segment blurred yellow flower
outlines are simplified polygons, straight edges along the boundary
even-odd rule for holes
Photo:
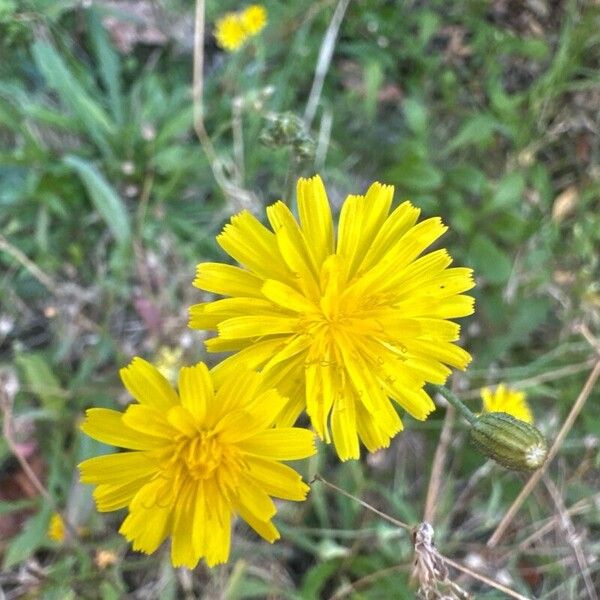
[[[504,384],[500,384],[493,392],[487,387],[481,390],[481,396],[483,403],[483,413],[499,412],[503,412],[528,423],[533,423],[533,416],[526,400],[526,396],[525,392],[507,388]]]
[[[241,17],[236,13],[228,13],[216,22],[214,34],[217,42],[220,47],[231,52],[238,50],[244,43],[247,39],[248,35],[245,29]]]
[[[249,36],[257,35],[265,26],[267,22],[267,12],[264,6],[259,4],[255,4],[248,7],[243,11],[240,16],[245,30]]]
[[[183,350],[180,348],[171,348],[167,346],[161,346],[158,350],[154,361],[158,370],[171,384],[176,382],[183,355]]]
[[[314,436],[309,430],[297,428],[271,428],[285,401],[275,390],[265,390],[261,375],[244,369],[225,380],[213,377],[204,363],[180,369],[177,393],[155,367],[139,357],[120,372],[124,385],[136,400],[123,413],[103,408],[89,409],[81,429],[93,438],[130,451],[91,458],[79,464],[82,482],[98,485],[93,493],[99,511],[112,511],[127,507],[129,513],[119,529],[136,550],[152,554],[168,536],[172,536],[171,557],[173,565],[194,568],[202,557],[209,566],[225,562],[229,555],[232,517],[238,514],[261,536],[271,543],[280,536],[271,521],[277,510],[270,496],[297,501],[304,500],[309,488],[295,471],[279,461],[302,459],[315,453]]]
[[[231,12],[227,13],[216,22],[214,34],[218,44],[222,48],[231,52],[237,51],[247,40],[261,32],[264,28],[267,22],[267,12],[264,6],[259,4],[254,4],[239,12]]]
[[[461,293],[474,287],[470,268],[448,268],[452,260],[444,248],[421,256],[447,229],[437,217],[417,223],[420,211],[407,201],[390,213],[394,187],[374,183],[364,196],[349,196],[342,206],[336,240],[330,206],[322,180],[318,176],[298,181],[297,195],[300,224],[282,201],[266,209],[272,232],[247,211],[234,216],[217,239],[222,248],[244,267],[208,262],[198,265],[195,287],[231,298],[194,305],[189,312],[191,328],[218,330],[218,335],[206,342],[209,352],[239,351],[214,368],[219,377],[235,379],[240,368],[261,369],[267,386],[277,388],[288,401],[276,420],[280,426],[291,426],[305,408],[318,435],[327,442],[332,441],[341,460],[359,457],[359,438],[370,452],[389,445],[390,439],[402,429],[402,423],[390,398],[415,418],[423,421],[435,407],[424,387],[425,382],[443,384],[451,372],[447,365],[464,369],[472,357],[453,342],[459,339],[459,325],[448,320],[472,314],[474,299]]]
[[[65,525],[61,515],[54,511],[50,519],[48,528],[47,533],[49,538],[54,541],[59,542],[64,542],[66,535]]]

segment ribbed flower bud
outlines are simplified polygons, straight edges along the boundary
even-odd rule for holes
[[[310,136],[302,119],[293,113],[289,112],[283,113],[272,113],[267,117],[267,121],[260,134],[259,139],[261,143],[269,147],[291,147],[297,158],[302,160],[313,158],[315,153],[315,143]]]
[[[543,464],[547,455],[547,445],[544,436],[537,428],[506,413],[500,412],[484,413],[472,423],[470,432],[472,444],[483,454],[507,468],[514,470],[530,471],[535,470]]]

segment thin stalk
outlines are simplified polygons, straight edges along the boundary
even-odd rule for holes
[[[474,414],[451,390],[444,386],[438,386],[438,390],[441,395],[453,406],[454,406],[471,425],[475,424],[477,422],[477,418]]]

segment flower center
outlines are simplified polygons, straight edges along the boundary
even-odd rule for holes
[[[170,465],[176,465],[177,471],[182,475],[186,475],[196,480],[203,480],[213,477],[224,463],[236,462],[236,450],[230,446],[222,444],[218,435],[212,431],[201,431],[193,437],[181,436],[175,440],[169,461]]]

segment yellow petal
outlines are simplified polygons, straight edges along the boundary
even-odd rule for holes
[[[128,541],[132,542],[133,549],[141,551],[149,554],[155,551],[170,533],[172,521],[172,482],[157,478],[140,489],[131,502],[128,515],[120,527],[119,531]]]
[[[248,211],[244,211],[232,217],[230,224],[226,225],[223,231],[217,238],[217,242],[230,256],[249,269],[259,277],[274,278],[286,281],[290,276],[289,270],[282,258],[274,235],[252,215]]]
[[[308,429],[294,428],[277,428],[264,431],[250,438],[239,443],[238,447],[246,452],[266,458],[277,460],[297,460],[305,458],[316,453],[316,449],[314,443],[314,435]]]
[[[189,437],[195,437],[198,433],[199,429],[188,409],[180,405],[170,409],[167,415],[167,420],[177,431],[177,432]]]
[[[338,247],[337,253],[347,259],[349,267],[349,276],[353,275],[360,267],[381,228],[385,222],[389,212],[394,192],[393,186],[389,186],[378,183],[373,183],[367,192],[365,197],[359,196],[350,196],[343,205],[340,215]]]
[[[219,336],[224,339],[256,338],[260,338],[266,335],[284,335],[294,333],[298,326],[298,321],[296,317],[262,316],[245,316],[228,319],[219,324],[218,328]]]
[[[267,493],[260,487],[253,484],[252,479],[244,478],[239,480],[237,495],[238,501],[242,503],[244,507],[258,519],[262,521],[267,521],[271,519],[276,512],[276,508],[274,503]]]
[[[102,484],[97,486],[93,493],[94,498],[99,512],[108,512],[117,510],[124,508],[130,504],[132,500],[141,488],[148,483],[149,479],[146,475],[137,478],[112,484]]]
[[[286,346],[286,340],[279,338],[262,340],[230,357],[226,358],[211,369],[211,374],[215,387],[219,387],[225,382],[235,378],[241,370],[254,370],[259,368],[275,354],[276,354]]]
[[[360,455],[359,443],[358,439],[356,421],[356,410],[354,398],[351,397],[338,400],[334,403],[331,418],[331,422],[332,438],[339,458],[343,461],[350,459],[358,459]]]
[[[163,438],[164,443],[168,443],[174,437],[177,432],[168,422],[166,418],[166,413],[151,406],[145,405],[132,404],[128,406],[122,418],[124,424],[134,430],[159,438]]]
[[[180,403],[176,393],[162,374],[152,365],[139,357],[135,357],[132,361],[129,366],[120,370],[121,378],[125,386],[130,393],[138,402],[152,406],[160,410],[167,410],[170,406]]]
[[[312,254],[309,250],[307,242],[292,214],[288,207],[280,201],[273,205],[267,208],[267,215],[275,233],[279,252],[286,264],[291,275],[284,279],[271,277],[271,279],[279,279],[296,282],[303,292],[310,297],[318,296],[317,278],[319,266],[314,263]]]
[[[190,413],[198,425],[204,422],[208,403],[211,402],[214,395],[213,383],[207,367],[204,363],[200,362],[194,366],[188,367],[184,367],[180,370],[178,387],[182,404]]]
[[[310,179],[299,179],[297,186],[297,198],[300,221],[305,237],[311,242],[308,249],[312,255],[314,264],[318,266],[322,264],[328,255],[334,252],[334,238],[332,217],[326,192],[321,179],[318,175]]]
[[[244,368],[240,368],[237,373],[228,379],[224,379],[218,388],[214,397],[208,407],[206,426],[213,427],[227,414],[235,411],[246,410],[251,406],[255,399],[255,396],[262,384],[262,379],[261,375],[254,371]]]
[[[240,296],[261,298],[261,294],[260,290],[263,280],[250,272],[235,266],[217,263],[202,263],[197,266],[196,279],[192,282],[195,287],[214,293],[229,296]]]
[[[405,201],[396,208],[389,216],[377,234],[366,255],[361,266],[361,271],[364,272],[374,267],[376,264],[385,259],[387,254],[390,250],[405,233],[415,224],[420,214],[420,209],[416,208],[410,202]]]
[[[306,296],[287,285],[281,282],[274,280],[266,280],[262,288],[262,292],[264,296],[274,303],[285,309],[301,313],[305,312],[318,314],[320,308],[309,300]]]
[[[358,434],[362,442],[370,452],[374,452],[378,450],[389,446],[391,437],[388,432],[381,429],[379,420],[375,420],[366,410],[361,404],[357,404],[357,426]],[[401,420],[397,431],[402,431],[403,427]]]
[[[145,477],[149,479],[157,472],[158,467],[155,461],[145,452],[125,452],[94,457],[86,460],[78,465],[81,475],[81,483],[104,484],[115,484],[134,479]]]
[[[408,348],[411,353],[417,354],[430,359],[436,359],[445,364],[461,369],[465,369],[467,365],[471,362],[471,358],[470,354],[458,346],[447,342],[440,341],[418,340],[411,340]]]
[[[210,567],[227,561],[230,552],[231,532],[231,509],[225,502],[219,490],[208,481],[204,482],[200,481],[198,485],[195,500],[192,539],[195,550],[200,556],[204,556],[207,564]]]
[[[261,298],[241,297],[228,298],[211,302],[196,304],[190,307],[190,316],[189,327],[199,329],[216,329],[219,323],[230,318],[242,316],[249,314],[257,314],[268,315],[272,313],[274,308],[271,302]]]
[[[195,509],[196,508],[194,493],[197,487],[190,482],[182,487],[177,498],[176,503],[174,508],[171,549],[171,559],[173,566],[177,567],[182,566],[192,569],[196,566],[200,557],[194,548],[192,523],[194,523]]]
[[[255,401],[244,410],[233,411],[228,413],[215,425],[214,432],[220,432],[220,440],[225,444],[233,444],[253,436],[271,426],[286,402],[275,390],[270,390],[257,397]]]
[[[81,430],[91,437],[107,444],[124,448],[135,450],[145,450],[159,447],[164,444],[164,440],[160,438],[137,431],[125,425],[122,419],[122,413],[110,409],[98,408],[91,408],[86,411],[86,418],[81,426]]]
[[[264,539],[271,543],[272,543],[280,538],[279,533],[273,524],[269,521],[261,521],[241,503],[241,501],[236,504],[235,509],[242,519],[247,522],[250,527],[259,535]]]
[[[248,456],[246,460],[248,468],[247,475],[257,482],[257,486],[264,490],[268,495],[288,500],[300,501],[305,499],[310,488],[302,482],[302,478],[298,473],[288,466],[275,461],[252,456]]]

